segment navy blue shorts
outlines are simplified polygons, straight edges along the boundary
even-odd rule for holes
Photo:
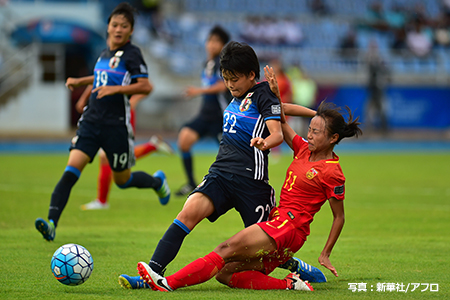
[[[221,118],[215,121],[208,121],[204,119],[199,116],[199,117],[196,118],[185,124],[184,127],[188,127],[193,130],[197,132],[199,134],[200,138],[202,138],[206,136],[210,136],[216,138],[220,141],[221,138],[223,122]]]
[[[112,170],[119,172],[130,168],[135,165],[134,144],[134,135],[131,126],[121,125],[112,125],[96,124],[91,122],[81,121],[79,125],[76,135],[72,140],[70,150],[75,149],[81,150],[89,156],[92,162],[100,147],[105,151]]]
[[[215,207],[215,211],[207,219],[211,222],[215,221],[229,210],[235,208],[239,213],[244,223],[245,227],[247,227],[258,222],[267,221],[271,210],[276,206],[275,191],[270,185],[263,181],[257,180],[231,173],[223,172],[216,170],[211,170],[204,178],[202,182],[192,193],[200,192],[210,197]]]

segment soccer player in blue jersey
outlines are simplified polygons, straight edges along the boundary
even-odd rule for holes
[[[78,78],[67,78],[66,85],[70,90],[77,86],[93,84],[93,89],[87,106],[80,119],[77,134],[72,140],[67,166],[60,180],[52,193],[48,216],[48,221],[41,218],[36,219],[35,224],[36,228],[48,242],[55,239],[55,231],[62,212],[68,201],[71,190],[77,181],[86,165],[91,162],[100,148],[104,150],[113,171],[113,177],[116,184],[121,188],[154,188],[162,204],[166,204],[170,197],[170,190],[164,173],[159,170],[152,176],[144,172],[131,172],[130,168],[135,164],[134,146],[134,136],[130,121],[130,108],[129,95],[138,94],[149,94],[152,89],[148,76],[146,64],[139,49],[130,42],[134,24],[134,8],[127,3],[121,3],[113,10],[108,20],[108,48],[102,52],[94,68],[94,75]]]
[[[276,204],[274,189],[268,184],[268,157],[270,149],[281,144],[283,140],[281,125],[281,106],[277,97],[271,90],[268,82],[256,83],[260,75],[260,65],[255,52],[250,46],[236,42],[230,42],[223,49],[220,56],[220,68],[224,82],[234,98],[223,113],[223,133],[217,156],[208,173],[187,199],[182,210],[160,240],[150,261],[149,265],[153,271],[162,274],[165,268],[176,256],[184,239],[200,221],[207,218],[211,223],[233,208],[239,212],[245,227],[263,221],[267,221],[271,210]],[[297,259],[286,265],[298,271],[304,280],[317,281],[327,281],[319,269],[308,265]],[[123,274],[119,276],[119,283],[126,288],[144,288],[149,286],[140,279]],[[304,111],[298,115],[311,117],[315,116],[315,111],[299,106]]]
[[[180,149],[184,169],[187,179],[187,183],[180,188],[176,193],[177,196],[182,196],[189,195],[197,185],[193,173],[193,162],[191,148],[198,140],[206,136],[210,136],[220,141],[222,130],[222,117],[223,111],[231,99],[230,95],[220,75],[220,67],[219,56],[222,49],[229,40],[229,35],[221,26],[215,26],[210,31],[205,46],[207,54],[207,60],[201,76],[202,82],[202,87],[197,87],[191,86],[187,88],[185,93],[187,97],[194,97],[202,95],[202,102],[199,114],[181,128],[178,137],[178,148]]]

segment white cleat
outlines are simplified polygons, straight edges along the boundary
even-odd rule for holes
[[[287,289],[290,290],[313,291],[314,290],[312,286],[307,282],[306,281],[302,281],[298,275],[294,273],[291,273],[285,277],[285,279],[287,282]]]
[[[100,202],[98,199],[96,199],[86,204],[81,205],[81,210],[102,210],[109,209],[109,204]]]
[[[164,292],[170,292],[174,290],[168,285],[167,281],[164,277],[153,271],[149,265],[144,262],[139,262],[137,266],[137,269],[139,274],[144,281],[145,282],[154,290],[156,290]]]
[[[172,155],[176,153],[175,152],[172,147],[159,136],[157,135],[155,135],[150,138],[149,143],[153,144],[156,148],[158,152],[168,155]]]

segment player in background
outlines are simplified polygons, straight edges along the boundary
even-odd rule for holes
[[[76,136],[72,140],[68,162],[63,174],[52,193],[48,216],[48,221],[41,218],[36,219],[35,224],[36,228],[48,242],[55,239],[55,230],[63,210],[68,201],[71,190],[79,178],[84,167],[93,160],[100,147],[104,150],[113,171],[113,177],[116,184],[121,188],[154,188],[162,204],[166,204],[170,197],[170,192],[165,175],[162,171],[157,171],[153,176],[141,171],[131,172],[131,167],[135,164],[134,147],[134,136],[130,121],[130,106],[128,95],[139,94],[148,95],[152,89],[145,62],[139,49],[130,42],[134,24],[134,8],[127,3],[121,3],[113,11],[108,19],[108,47],[100,55],[94,69],[94,75],[78,78],[68,78],[65,85],[70,89],[83,85],[93,84],[94,88],[90,97],[89,102],[80,119]]]
[[[108,197],[112,180],[112,171],[105,153],[104,151],[100,149],[99,156],[99,170],[97,190],[97,198],[94,200],[81,206],[81,210],[90,210],[107,209],[109,208]],[[155,151],[158,151],[165,154],[170,155],[174,153],[173,149],[163,139],[156,135],[151,137],[149,141],[142,144],[136,145],[134,151],[136,159],[142,158]],[[135,133],[135,109],[140,101],[144,99],[148,95],[138,94],[130,96],[130,108],[131,118],[130,122]],[[88,102],[90,95],[91,95],[92,85],[88,85],[77,102],[75,106],[78,112],[82,113]]]
[[[185,196],[190,194],[198,184],[194,177],[193,160],[191,149],[198,140],[204,137],[210,136],[216,139],[220,142],[222,130],[222,116],[224,108],[228,105],[231,97],[220,75],[220,67],[219,56],[222,49],[229,40],[229,35],[221,26],[215,26],[210,31],[207,39],[205,43],[205,47],[207,55],[207,60],[201,76],[202,86],[200,87],[188,86],[184,94],[190,98],[202,95],[202,102],[200,110],[197,116],[182,127],[179,133],[177,143],[181,153],[182,162],[187,181],[176,193],[177,196]]]
[[[206,217],[211,223],[233,208],[239,213],[246,228],[258,222],[267,221],[271,210],[276,205],[274,189],[269,185],[268,160],[270,149],[281,144],[283,139],[281,127],[281,108],[279,99],[270,89],[268,82],[256,83],[260,75],[260,65],[255,52],[250,46],[236,42],[230,42],[223,49],[220,56],[220,68],[225,84],[234,98],[225,110],[223,117],[223,133],[215,163],[211,165],[208,173],[187,199],[183,208],[157,245],[149,264],[156,273],[163,274],[166,267],[176,256],[186,236]],[[320,270],[306,264],[300,265],[298,260],[285,265],[284,268],[292,268],[310,278],[322,282],[327,280]],[[124,274],[119,276],[119,283],[125,288],[148,288],[138,276],[134,277]],[[296,105],[298,115],[309,117],[315,116],[315,111]]]
[[[333,221],[329,235],[318,261],[336,276],[339,276],[329,258],[344,225],[344,213],[345,179],[339,162],[339,158],[334,152],[334,148],[342,139],[362,134],[358,120],[353,120],[351,110],[347,107],[349,117],[346,122],[339,109],[331,103],[322,102],[318,108],[316,116],[311,120],[306,141],[297,135],[286,122],[282,113],[282,124],[284,139],[293,151],[294,158],[286,173],[286,178],[281,191],[279,205],[272,210],[268,221],[262,222],[249,226],[219,245],[209,254],[192,262],[174,274],[164,278],[144,262],[138,263],[138,273],[149,284],[152,289],[167,292],[205,282],[215,276],[218,281],[232,288],[264,290],[274,289],[283,290],[289,289],[295,290],[314,291],[310,284],[301,280],[297,274],[291,273],[282,280],[268,275],[280,264],[286,261],[301,248],[310,232],[310,223],[323,204],[328,200],[333,214]],[[266,67],[265,72],[273,87],[275,80],[272,70]],[[267,141],[262,137],[252,143],[262,145]]]

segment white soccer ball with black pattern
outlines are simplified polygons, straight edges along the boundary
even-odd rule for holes
[[[93,270],[93,260],[91,255],[87,249],[80,245],[74,244],[66,244],[57,249],[53,255],[51,261],[51,269],[54,276],[58,281],[66,285],[79,285],[85,282],[90,276]]]

